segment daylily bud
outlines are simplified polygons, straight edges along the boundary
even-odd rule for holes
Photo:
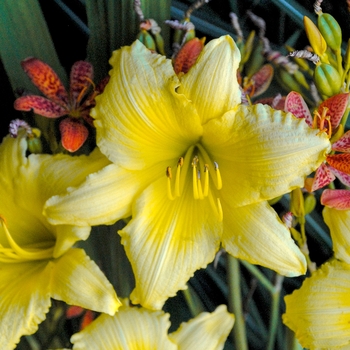
[[[305,215],[309,214],[315,209],[316,205],[317,202],[315,197],[313,193],[310,193],[306,195],[304,199],[304,205]]]
[[[153,38],[149,32],[143,29],[142,28],[139,34],[138,33],[137,39],[141,41],[148,49],[156,51],[156,46],[155,42]]]
[[[164,46],[164,40],[161,34],[159,33],[158,33],[154,35],[155,43],[156,41],[157,52],[163,55],[165,55]]]
[[[322,95],[329,97],[337,94],[340,92],[341,84],[341,78],[337,70],[332,65],[323,63],[316,67],[315,71],[314,76],[315,83],[318,90]]]
[[[40,138],[41,134],[41,132],[39,129],[33,128],[31,129],[32,133],[32,134],[27,136],[27,140],[28,148],[29,152],[32,153],[37,154],[42,153],[42,143]]]
[[[247,62],[251,55],[253,50],[254,41],[255,35],[255,31],[251,31],[247,39],[244,44],[240,49],[241,53],[241,60],[240,65],[242,66]]]
[[[321,57],[325,52],[327,48],[327,46],[326,42],[321,33],[315,24],[308,17],[304,16],[304,24],[307,36],[310,43],[314,51],[317,55]]]
[[[291,204],[290,202],[291,207],[291,211],[293,214],[295,216],[299,218],[304,216],[305,215],[304,204],[304,198],[302,192],[300,188],[295,188],[291,193]]]
[[[338,23],[333,16],[327,13],[321,13],[318,17],[318,27],[320,31],[328,46],[335,51],[340,49],[342,41],[342,32],[340,27]]]

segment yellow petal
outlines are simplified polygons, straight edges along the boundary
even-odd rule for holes
[[[196,142],[203,132],[197,112],[189,100],[183,95],[175,93],[179,82],[173,70],[171,61],[160,55],[152,53],[137,39],[131,47],[125,47],[114,52],[110,62],[113,68],[110,73],[111,77],[103,93],[96,98],[97,104],[91,114],[95,119],[95,124],[97,131],[97,142],[102,152],[112,161],[128,169],[141,169],[149,167],[160,161],[177,158],[191,145]]]
[[[51,282],[51,297],[58,300],[62,300],[71,305],[80,306],[84,308],[113,315],[118,309],[121,304],[112,286],[96,264],[86,254],[83,249],[70,249],[66,254],[52,262],[53,267]]]
[[[309,278],[306,279],[300,289],[285,297],[286,307],[286,312],[283,316],[283,322],[296,333],[296,336],[302,346],[311,349],[348,349],[350,342],[350,334],[349,330],[350,316],[350,266],[343,262],[334,260],[330,263],[326,263]]]
[[[336,258],[350,264],[350,210],[340,210],[333,208],[325,207],[323,211],[323,215],[325,222],[330,229],[333,244],[333,248],[334,254]]]
[[[212,40],[205,46],[196,63],[181,79],[181,83],[178,92],[183,94],[193,102],[201,119],[203,125],[209,120],[215,118],[220,117],[226,112],[237,106],[241,101],[241,94],[237,80],[237,70],[240,60],[240,52],[232,38],[229,36],[223,36],[217,39]]]
[[[220,168],[223,184],[223,190],[234,198],[236,207],[277,197],[288,192],[297,187],[303,187],[305,177],[318,167],[325,158],[325,153],[330,150],[330,144],[325,132],[316,137],[318,130],[311,129],[303,120],[297,119],[293,116],[280,111],[276,111],[266,105],[259,104],[251,106],[240,106],[237,112],[229,112],[221,118],[209,121],[205,126],[203,141],[204,146],[211,154],[211,158],[217,162]]]
[[[160,177],[165,178],[164,171],[169,164],[167,163],[160,163],[146,170],[132,171],[126,170],[116,165],[111,164],[100,171],[96,173],[89,175],[84,183],[76,189],[71,189],[67,195],[55,196],[51,198],[47,201],[44,209],[44,213],[47,217],[49,222],[53,224],[73,224],[81,226],[88,225],[111,224],[121,218],[127,217],[131,215],[131,207],[136,195],[149,185],[154,180]]]
[[[42,322],[51,305],[49,290],[50,270],[46,261],[38,262],[11,264],[0,264],[0,308],[1,312],[0,323],[0,348],[5,350],[14,349],[21,336],[35,333],[38,328],[38,324]]]
[[[276,213],[267,202],[253,204],[238,208],[234,208],[229,202],[227,197],[222,203],[224,214],[224,233],[222,241],[223,247],[232,255],[238,258],[246,260],[251,263],[261,265],[269,268],[283,275],[291,277],[300,275],[306,273],[306,262],[304,257],[292,239],[289,231],[281,221]]]
[[[182,323],[179,329],[175,332],[169,335],[170,339],[174,341],[178,346],[178,350],[190,350],[194,349],[199,350],[218,350],[223,349],[225,341],[233,326],[234,322],[234,316],[227,312],[227,306],[223,305],[217,307],[215,311],[211,313],[206,312],[198,315],[198,316],[186,323]]]
[[[152,311],[142,308],[122,306],[117,313],[113,317],[106,315],[101,315],[82,331],[72,336],[71,341],[74,344],[73,349],[78,350],[152,350],[176,350],[177,346],[168,339],[167,332],[170,325],[169,319],[169,315],[161,311]]]
[[[136,280],[136,287],[131,296],[132,302],[151,309],[160,309],[168,297],[174,296],[179,289],[186,289],[185,284],[197,269],[202,268],[212,261],[218,248],[222,231],[222,223],[218,221],[217,217],[210,206],[208,199],[200,200],[194,200],[192,192],[192,183],[187,181],[182,195],[173,201],[169,200],[166,192],[167,178],[165,177],[152,184],[145,190],[136,202],[133,214],[133,218],[126,227],[120,232],[127,255],[132,265]]]

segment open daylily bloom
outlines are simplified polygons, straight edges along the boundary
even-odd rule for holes
[[[71,341],[74,345],[72,350],[136,350],[143,349],[174,350],[178,349],[185,350],[218,350],[223,349],[225,341],[234,324],[234,316],[228,312],[225,305],[219,306],[214,312],[210,313],[204,312],[188,322],[182,324],[178,330],[170,334],[166,333],[170,327],[169,314],[159,311],[152,311],[144,308],[132,307],[128,305],[126,300],[114,316],[104,315],[100,316],[82,331],[73,335]]]
[[[32,110],[38,114],[48,118],[57,118],[68,114],[68,118],[63,119],[60,123],[59,127],[61,135],[62,146],[70,152],[75,152],[83,145],[89,134],[88,128],[84,125],[83,120],[92,125],[92,119],[90,116],[90,110],[95,104],[95,97],[102,92],[108,80],[104,80],[95,88],[91,94],[87,96],[90,86],[93,85],[93,67],[89,62],[83,61],[77,61],[72,67],[70,77],[70,89],[68,93],[61,81],[53,69],[48,65],[37,58],[29,57],[22,62],[22,67],[33,83],[46,97],[31,95],[27,95],[17,98],[14,104],[14,109],[22,111],[28,111]]]
[[[329,226],[332,238],[335,259],[322,265],[311,277],[306,279],[300,289],[295,291],[290,295],[285,297],[286,307],[286,312],[283,316],[284,323],[294,331],[301,345],[309,349],[349,349],[350,343],[350,331],[349,327],[350,317],[350,300],[349,298],[350,288],[350,210],[341,210],[329,207],[325,207],[323,213],[326,224]]]
[[[7,136],[0,146],[0,167],[1,171],[0,186],[0,349],[13,349],[21,336],[34,333],[38,329],[38,324],[44,320],[51,304],[50,297],[71,304],[113,315],[120,305],[119,301],[113,288],[96,264],[88,257],[82,249],[71,248],[76,241],[86,239],[90,232],[89,227],[81,227],[70,225],[51,226],[42,213],[45,201],[53,195],[64,192],[69,185],[78,185],[90,173],[108,164],[108,160],[97,150],[89,156],[72,157],[65,155],[40,155],[32,154],[26,157],[27,142],[22,131],[16,139]]]
[[[221,244],[232,255],[273,269],[284,275],[293,276],[305,273],[306,264],[303,256],[291,238],[289,232],[267,201],[303,185],[305,176],[321,164],[330,146],[327,136],[309,128],[303,121],[289,114],[261,105],[245,106],[240,104],[240,92],[236,77],[240,53],[231,37],[225,36],[208,43],[188,73],[177,77],[169,60],[148,50],[139,42],[115,52],[110,62],[113,67],[109,84],[97,100],[97,104],[92,113],[97,131],[97,141],[101,150],[113,163],[99,172],[88,177],[84,184],[65,195],[52,197],[47,203],[45,212],[52,224],[74,223],[78,225],[97,225],[103,223],[112,223],[118,219],[132,215],[132,219],[120,233],[136,279],[136,287],[131,296],[132,302],[150,308],[161,308],[167,298],[175,295],[178,290],[186,288],[186,283],[196,270],[205,266],[213,260]]]
[[[288,94],[285,103],[285,110],[292,113],[299,118],[305,119],[306,123],[312,128],[319,128],[327,132],[330,138],[334,134],[338,127],[347,107],[349,98],[349,93],[342,93],[334,96],[322,102],[315,113],[315,118],[313,119],[309,110],[304,100],[300,94],[296,92],[292,92]],[[314,178],[306,178],[305,187],[310,193],[325,186],[334,181],[336,177],[346,186],[350,186],[350,133],[349,131],[342,135],[336,142],[332,143],[332,151],[343,152],[343,154],[333,154],[327,155],[326,163],[322,163],[316,172]]]

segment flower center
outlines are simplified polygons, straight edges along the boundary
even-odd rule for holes
[[[189,169],[192,168],[192,180],[193,198],[196,200],[208,200],[213,209],[217,214],[219,221],[222,221],[223,215],[221,203],[219,198],[214,198],[214,195],[210,188],[210,183],[213,183],[215,188],[219,191],[222,187],[222,181],[218,163],[211,160],[208,154],[201,144],[197,144],[188,149],[185,156],[179,158],[176,169],[175,182],[173,185],[172,167],[168,166],[166,170],[166,175],[168,179],[167,184],[167,192],[170,200],[174,200],[182,194],[185,184]],[[216,174],[210,177],[210,173]]]
[[[317,111],[314,112],[313,128],[317,128],[317,126],[320,130],[320,134],[322,132],[326,132],[329,139],[330,137],[331,139],[332,133],[331,116],[326,113],[328,113],[328,109],[327,107],[323,107],[322,114],[321,114]]]
[[[7,227],[5,218],[0,214],[0,227],[2,227],[9,245],[9,247],[3,247],[0,243],[0,262],[5,263],[11,263],[22,262],[30,260],[32,261],[37,260],[42,260],[51,258],[53,254],[54,245],[50,242],[37,243],[33,245],[28,245],[22,248],[15,241],[12,237]]]

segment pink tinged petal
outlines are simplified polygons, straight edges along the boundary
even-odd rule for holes
[[[328,206],[325,207],[323,211],[323,217],[325,222],[330,230],[333,245],[333,249],[335,257],[340,260],[350,264],[350,222],[350,194],[349,196],[350,191],[346,191],[349,193],[343,195],[339,194],[333,195],[336,196],[342,197],[341,196],[348,198],[343,198],[344,202],[339,204],[346,204],[347,206],[344,210],[338,206],[333,208]]]
[[[81,101],[87,91],[87,89],[91,86],[93,78],[93,66],[89,62],[83,61],[75,62],[71,69],[70,78],[70,100],[72,104],[73,109],[77,108],[81,103]]]
[[[350,191],[348,190],[339,190],[328,189],[324,190],[321,196],[321,204],[328,207],[337,209],[342,210],[346,210],[350,209]]]
[[[302,96],[299,93],[292,91],[286,97],[284,110],[287,112],[291,112],[295,117],[305,119],[306,123],[311,127],[313,126],[313,119],[308,107]]]
[[[350,187],[350,175],[336,169],[329,165],[328,166],[329,170],[345,185]]]
[[[343,116],[348,104],[349,97],[349,93],[342,93],[337,95],[333,96],[321,103],[318,109],[319,114],[322,115],[322,114],[324,107],[328,108],[327,116],[328,114],[331,118],[330,120],[331,122],[332,128],[333,130],[337,128]]]
[[[328,155],[326,159],[327,163],[336,169],[347,174],[350,174],[350,153],[346,154],[342,154]]]
[[[54,102],[67,108],[68,100],[68,95],[66,89],[57,75],[54,71],[49,65],[38,59],[33,57],[30,57],[21,62],[22,67],[25,72],[29,77],[35,86],[48,98]]]
[[[64,107],[43,97],[34,95],[28,95],[16,99],[14,103],[14,109],[21,111],[29,111],[33,110],[33,112],[42,116],[49,118],[56,118],[60,117],[69,113],[66,107]]]
[[[350,131],[347,131],[339,140],[332,144],[332,150],[342,152],[346,152],[346,153],[350,152]]]
[[[292,239],[289,231],[286,226],[282,223],[277,214],[266,201],[234,209],[232,199],[226,195],[222,202],[224,214],[224,226],[222,244],[225,250],[230,254],[240,259],[246,260],[253,264],[258,264],[269,268],[285,276],[292,277],[306,273],[306,262],[303,255]]]
[[[262,94],[267,90],[271,83],[274,74],[274,70],[272,65],[270,64],[265,64],[265,65],[261,67],[259,71],[252,76],[251,80],[253,80],[254,84],[254,91],[252,97],[256,97],[261,95]]]
[[[169,297],[173,296],[181,289],[186,289],[186,283],[196,270],[204,267],[213,260],[218,249],[222,232],[222,226],[207,197],[200,201],[193,198],[191,175],[185,181],[185,187],[181,196],[174,200],[169,199],[166,192],[167,181],[165,177],[151,184],[142,194],[135,203],[133,214],[133,218],[125,228],[119,232],[128,257],[133,269],[136,280],[136,287],[131,295],[132,302],[151,309],[160,309]]]
[[[79,119],[67,118],[60,122],[59,127],[61,135],[61,141],[64,148],[70,152],[74,152],[78,150],[84,143],[89,136],[89,132],[87,128],[82,123]]]
[[[332,172],[327,166],[326,164],[322,163],[318,169],[316,171],[313,183],[312,182],[312,187],[310,192],[316,191],[318,189],[322,188],[330,183],[335,180],[335,176]]]

